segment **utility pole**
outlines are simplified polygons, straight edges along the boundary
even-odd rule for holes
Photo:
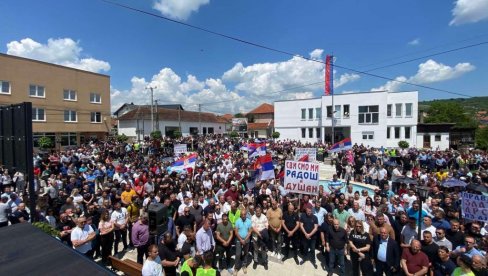
[[[179,129],[179,130],[182,135],[181,124],[181,108],[178,108],[178,115]]]
[[[201,115],[201,104],[198,104],[199,120],[199,134],[203,134],[202,130]]]
[[[154,125],[154,99],[153,90],[158,87],[152,87],[148,86],[150,87],[146,87],[146,89],[150,89],[151,93],[151,132],[153,132],[155,128]]]
[[[156,120],[156,130],[159,130],[159,120],[158,105],[158,101],[156,98],[155,102],[155,106]]]

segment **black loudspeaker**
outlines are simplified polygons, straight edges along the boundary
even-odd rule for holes
[[[159,235],[167,230],[167,207],[166,207],[161,203],[151,203],[148,207],[149,230],[151,233]]]

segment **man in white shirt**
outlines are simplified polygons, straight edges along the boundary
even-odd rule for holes
[[[263,265],[266,271],[268,269],[267,250],[267,246],[269,238],[267,230],[269,226],[268,221],[266,216],[262,214],[262,209],[259,205],[255,209],[255,214],[251,218],[252,228],[253,232],[254,248],[254,261],[253,268],[256,269],[259,262],[259,257],[261,256]]]
[[[77,219],[77,226],[72,230],[71,235],[71,241],[75,250],[83,254],[89,258],[93,260],[93,250],[91,245],[91,241],[96,237],[96,233],[94,231],[91,226],[86,224],[86,217],[81,217]]]
[[[430,217],[426,216],[423,218],[423,222],[421,228],[421,237],[423,241],[423,232],[425,231],[429,231],[434,239],[436,238],[436,229],[432,224],[432,220]]]
[[[114,255],[118,254],[118,246],[121,239],[124,247],[123,250],[127,250],[127,227],[129,216],[126,208],[121,206],[120,202],[115,203],[115,208],[111,215],[111,221],[114,222],[115,228],[114,232],[115,236],[114,245]]]

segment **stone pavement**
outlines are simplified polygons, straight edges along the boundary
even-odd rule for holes
[[[316,250],[317,264],[318,266],[316,270],[309,261],[306,262],[302,265],[297,265],[292,257],[284,262],[282,262],[268,254],[268,270],[265,270],[263,266],[259,265],[254,271],[253,267],[253,261],[251,261],[247,268],[247,275],[241,270],[237,273],[240,276],[246,275],[251,276],[276,275],[285,276],[321,276],[326,275],[327,271],[324,271],[321,267],[321,265],[324,260],[322,256]],[[120,252],[116,257],[120,259],[130,259],[136,262],[137,250],[129,250],[124,252]],[[350,264],[346,259],[346,275],[351,275]],[[228,271],[224,270],[221,273],[222,276],[233,276]],[[253,259],[249,254],[249,260]],[[303,260],[300,256],[298,260]],[[122,246],[120,245],[120,250],[122,250]],[[118,275],[123,275],[122,273],[118,273]],[[100,262],[99,258],[96,262]],[[334,275],[338,275],[335,272]]]

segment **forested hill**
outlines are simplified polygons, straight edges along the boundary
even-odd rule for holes
[[[488,97],[483,97],[461,98],[444,99],[429,101],[425,101],[419,102],[419,109],[421,110],[425,110],[434,102],[446,102],[444,103],[453,102],[460,104],[467,112],[474,114],[479,111],[488,111]]]

